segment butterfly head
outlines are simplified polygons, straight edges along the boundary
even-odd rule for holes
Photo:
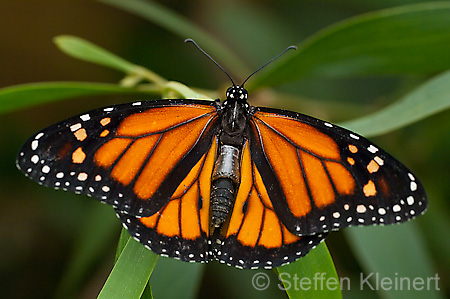
[[[237,85],[232,85],[234,86],[228,88],[226,93],[227,101],[230,101],[246,102],[248,97],[248,93],[246,89],[244,87]]]

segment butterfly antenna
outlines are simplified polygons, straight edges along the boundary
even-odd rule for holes
[[[199,50],[212,61],[226,74],[234,86],[236,85],[231,77],[225,69],[217,62],[207,53],[192,39],[189,38],[184,41],[185,43],[190,42],[194,44],[197,48]]]
[[[297,50],[297,47],[292,45],[291,45],[281,52],[281,53],[274,57],[270,60],[265,63],[260,67],[252,73],[245,79],[241,85],[242,88],[244,85],[248,80],[251,77],[256,73],[269,64],[281,56],[287,51],[292,49]]]

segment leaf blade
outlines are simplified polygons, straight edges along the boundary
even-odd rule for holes
[[[132,0],[125,1],[117,0],[97,0],[99,1],[124,10],[148,20],[162,27],[176,35],[180,36],[183,40],[187,38],[192,38],[204,48],[207,52],[214,53],[214,56],[219,57],[221,61],[223,61],[226,66],[241,74],[247,74],[251,71],[246,67],[246,63],[231,52],[226,45],[212,35],[207,32],[184,17],[172,11],[157,3],[148,1]]]
[[[130,237],[115,265],[110,274],[98,297],[99,299],[106,298],[140,298],[146,287],[157,260],[158,256]]]
[[[282,281],[289,298],[342,298],[338,277],[330,254],[324,242],[321,242],[316,248],[312,250],[304,257],[295,262],[276,269],[278,276]]]
[[[383,134],[408,125],[421,120],[429,116],[450,108],[450,89],[447,87],[450,86],[450,70],[429,80],[416,89],[411,92],[398,101],[395,102],[385,108],[363,117],[339,124],[350,129],[366,136],[375,136]]]
[[[450,68],[450,17],[450,3],[438,2],[434,3],[407,5],[373,12],[347,19],[322,30],[305,41],[296,53],[291,54],[273,67],[262,73],[249,84],[252,88],[265,85],[275,85],[292,81],[305,77],[329,76],[333,77],[409,73],[426,73],[440,71]]]
[[[65,99],[87,96],[105,95],[112,94],[131,94],[142,93],[147,94],[151,92],[151,88],[145,89],[120,87],[120,86],[112,84],[96,83],[74,82],[43,82],[41,83],[32,83],[13,86],[0,89],[0,113],[4,113],[11,112],[18,109]]]
[[[385,227],[381,229],[378,227],[364,227],[366,228],[353,227],[346,230],[345,234],[349,240],[354,253],[364,270],[364,275],[359,282],[361,288],[371,289],[375,288],[380,296],[384,298],[423,298],[424,291],[414,289],[413,286],[409,291],[406,286],[400,289],[400,285],[395,286],[395,279],[405,278],[407,280],[413,281],[417,278],[423,278],[426,282],[428,277],[433,277],[437,275],[432,266],[431,258],[425,248],[424,243],[414,222],[409,223],[396,226]],[[426,291],[427,298],[443,298],[436,288],[433,287]],[[382,279],[392,282],[391,287],[383,287],[381,284]],[[372,283],[365,283],[369,280]]]
[[[84,39],[75,36],[65,35],[61,35],[54,38],[54,42],[60,50],[68,55],[78,59],[94,63],[112,68],[127,73],[133,73],[138,66]]]

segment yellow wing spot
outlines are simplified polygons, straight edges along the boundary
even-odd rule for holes
[[[378,171],[379,169],[379,165],[373,160],[371,160],[367,166],[367,171],[368,169],[369,173],[374,173]]]
[[[350,151],[350,152],[355,153],[359,152],[358,151],[358,148],[355,146],[350,144],[349,146],[348,144],[348,147]]]
[[[364,195],[367,197],[374,196],[378,193],[377,192],[374,182],[371,180],[370,179],[366,185],[364,185],[363,189]]]
[[[86,157],[86,155],[82,149],[83,148],[79,147],[73,152],[72,157],[73,164],[74,163],[79,164],[83,163]]]
[[[111,122],[111,118],[109,117],[105,117],[107,118],[104,118],[100,120],[100,124],[103,126],[105,126]]]
[[[87,133],[85,129],[83,128],[81,128],[74,132],[74,136],[75,136],[77,140],[82,141],[84,141],[87,137]]]
[[[347,161],[350,165],[354,165],[355,164],[355,160],[353,158],[349,157],[348,156]]]
[[[100,137],[106,137],[110,132],[110,131],[105,129],[105,130],[100,133]]]

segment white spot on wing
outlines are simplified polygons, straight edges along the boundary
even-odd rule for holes
[[[414,203],[414,197],[413,196],[409,196],[408,195],[407,200],[408,205],[413,205]]]
[[[38,140],[33,140],[31,143],[31,149],[34,151],[38,148],[39,142]]]
[[[81,172],[83,173],[79,173],[77,177],[78,180],[81,181],[86,181],[88,177],[87,173]]]
[[[376,153],[378,151],[378,147],[377,149],[374,145],[370,145],[367,149],[368,151],[372,153]]]
[[[384,164],[384,160],[381,158],[377,156],[375,156],[374,159],[377,164],[381,166]]]
[[[360,213],[365,213],[367,209],[366,208],[365,206],[361,204],[362,205],[358,205],[356,209],[357,212]]]
[[[91,119],[89,114],[83,114],[85,115],[81,115],[80,118],[81,120],[86,121],[90,120]]]
[[[81,123],[77,123],[75,124],[70,126],[70,130],[73,132],[77,131],[78,129],[82,128],[82,127]]]
[[[46,165],[45,164],[42,168],[42,172],[46,174],[48,174],[50,171],[50,167]]]
[[[37,155],[33,155],[30,160],[32,160],[30,161],[34,164],[37,164],[39,161],[39,157]]]

